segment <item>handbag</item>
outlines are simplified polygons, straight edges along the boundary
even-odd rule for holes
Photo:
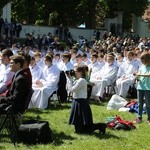
[[[46,121],[32,120],[28,120],[24,122],[20,125],[18,133],[20,142],[22,142],[28,144],[35,144],[42,143],[44,144],[49,143],[53,141],[52,138],[52,132],[49,126],[49,123]]]
[[[137,90],[135,86],[133,85],[134,86],[130,86],[128,92],[128,97],[131,98],[135,98],[136,100],[137,96]]]

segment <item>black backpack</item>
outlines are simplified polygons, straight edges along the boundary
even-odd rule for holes
[[[60,76],[58,84],[58,88],[57,93],[62,103],[63,102],[67,100],[67,92],[66,87],[67,79],[65,74],[64,71],[61,71],[60,74]]]
[[[22,142],[26,144],[37,144],[42,143],[40,144],[45,144],[53,142],[52,135],[52,131],[50,127],[49,128],[49,123],[46,121],[32,120],[28,120],[26,121],[25,121],[21,124],[19,128],[19,132],[18,133],[20,142]]]

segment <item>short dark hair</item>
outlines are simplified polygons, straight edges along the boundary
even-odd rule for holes
[[[76,71],[81,72],[81,74],[82,78],[86,78],[86,70],[84,65],[82,66],[75,66]]]
[[[23,56],[28,65],[30,64],[31,60],[31,56],[28,54],[23,52],[19,52],[19,55]]]
[[[47,55],[44,57],[46,61],[51,62],[52,62],[52,57],[49,55]]]
[[[5,56],[9,57],[13,55],[13,52],[11,50],[5,49],[3,50],[2,51],[2,55]]]
[[[97,53],[93,53],[91,56],[95,58],[99,58],[98,57]]]
[[[25,60],[25,58],[23,56],[19,55],[14,55],[9,58],[15,62],[15,63],[19,63],[21,68],[23,67]]]
[[[70,62],[71,57],[71,54],[68,52],[66,52],[62,54],[62,57],[68,58]]]

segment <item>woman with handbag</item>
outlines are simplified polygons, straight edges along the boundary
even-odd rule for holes
[[[69,124],[71,124],[75,126],[75,132],[78,133],[86,134],[87,133],[89,134],[95,131],[95,130],[99,130],[101,134],[102,133],[105,134],[106,130],[106,124],[104,123],[93,123],[92,114],[90,106],[87,99],[87,82],[85,78],[86,76],[85,66],[76,66],[74,70],[74,75],[72,74],[76,79],[74,83],[73,84],[72,77],[70,74],[67,75],[69,79],[68,86],[69,91],[73,93],[73,99],[71,111],[69,120]]]

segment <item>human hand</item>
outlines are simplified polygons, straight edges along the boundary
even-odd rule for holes
[[[43,86],[42,82],[38,80],[34,83],[39,86]]]
[[[99,80],[103,79],[100,77],[95,78],[98,80]]]

